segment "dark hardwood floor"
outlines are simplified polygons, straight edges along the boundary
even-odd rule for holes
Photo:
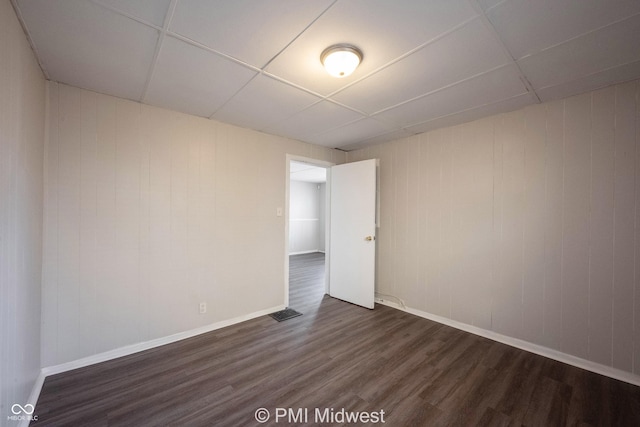
[[[640,388],[529,353],[384,306],[369,310],[324,296],[323,263],[320,254],[291,257],[291,306],[304,315],[279,323],[266,316],[158,348],[47,378],[35,411],[40,420],[32,425],[63,426],[209,426],[288,425],[283,418],[275,424],[276,408],[309,408],[308,424],[313,424],[315,408],[354,411],[385,411],[385,426],[498,426],[505,425],[558,426],[640,426]],[[271,419],[265,424],[258,424],[254,417],[259,407],[271,411]]]
[[[290,298],[289,305],[292,308],[309,315],[315,316],[320,308],[325,292],[325,255],[321,253],[306,254],[290,256],[289,278],[290,286],[289,294]]]

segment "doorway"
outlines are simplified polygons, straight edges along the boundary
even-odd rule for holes
[[[285,261],[285,305],[303,313],[309,314],[316,311],[328,289],[328,252],[329,248],[328,231],[330,226],[328,217],[329,201],[328,178],[330,163],[287,155],[286,218]]]
[[[302,163],[302,169],[313,169],[313,165],[326,171],[326,182],[323,200],[324,226],[324,246],[326,256],[324,260],[324,277],[317,278],[317,282],[324,282],[324,294],[370,309],[374,309],[375,278],[376,230],[379,226],[378,185],[377,186],[379,161],[375,159],[349,163],[336,166],[330,163],[293,156],[286,154],[285,225],[285,262],[284,293],[285,307],[290,307],[290,255],[290,240],[294,239],[290,234],[290,221],[291,169],[297,170],[295,162]],[[301,244],[293,248],[300,255],[313,252]]]

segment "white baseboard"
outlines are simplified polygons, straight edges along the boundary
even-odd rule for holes
[[[147,341],[130,345],[61,364],[42,368],[42,383],[46,376],[60,373],[125,356],[175,342],[229,326],[262,316],[284,309],[285,305],[281,305],[270,308],[234,318],[218,322],[190,330]],[[39,394],[39,389],[36,398]]]
[[[240,316],[201,327],[152,340],[134,344],[61,364],[42,368],[40,373],[35,382],[27,402],[36,406],[36,405],[45,380],[47,376],[56,374],[102,362],[129,355],[142,351],[161,346],[209,332],[259,317],[284,309],[284,304],[271,308]],[[30,420],[22,420],[18,427],[28,427]]]
[[[458,329],[533,353],[564,363],[599,374],[635,385],[640,386],[640,376],[618,369],[595,362],[584,359],[536,344],[470,325],[419,310],[403,306],[397,303],[376,297],[375,301],[380,304],[387,306]]]
[[[410,308],[404,308],[399,304],[376,297],[376,302],[380,304],[412,314],[508,345],[606,376],[632,384],[640,386],[640,377],[631,373],[590,361],[539,345],[459,322],[433,314]],[[284,309],[284,304],[274,307],[179,333],[156,339],[131,345],[57,365],[43,368],[32,389],[28,402],[35,406],[45,380],[47,376],[60,373],[125,356],[185,339],[236,324],[275,312]],[[29,422],[24,420],[19,427],[27,427]]]
[[[308,251],[290,252],[289,255],[300,255],[304,254],[317,253],[322,252],[318,250],[310,250]]]

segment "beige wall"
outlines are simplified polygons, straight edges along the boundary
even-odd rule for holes
[[[16,16],[8,0],[1,0],[0,5],[0,421],[1,425],[11,413],[10,409],[13,404],[26,404],[34,382],[40,371],[40,303],[42,216],[43,166],[45,107],[45,81]]]
[[[171,111],[157,108],[50,82],[49,136],[47,140],[43,288],[43,366],[52,366],[102,352],[188,330],[284,304],[284,281],[285,216],[276,217],[276,208],[285,206],[286,153],[339,163],[345,161],[343,152],[305,144]],[[207,301],[208,311],[202,315],[198,310],[200,301]]]
[[[640,83],[636,81],[551,103],[531,107],[349,153],[348,161],[381,158],[381,224],[378,242],[377,291],[402,299],[408,307],[527,341],[628,372],[640,374],[640,154]]]

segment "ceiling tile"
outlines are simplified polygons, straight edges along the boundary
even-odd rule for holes
[[[373,137],[362,141],[350,143],[342,146],[341,145],[340,149],[347,151],[357,150],[366,146],[374,145],[396,140],[414,135],[413,134],[405,130],[400,129],[384,134]]]
[[[304,140],[308,137],[350,122],[362,117],[361,115],[353,111],[328,101],[322,101],[303,111],[269,128],[272,131],[277,134],[291,135],[293,137]]]
[[[257,0],[12,0],[34,45],[34,50],[47,75],[53,80],[86,89],[206,117],[287,137],[346,149],[384,142],[418,132],[469,120],[535,102],[569,96],[640,77],[640,0],[298,0],[261,1]],[[319,62],[322,50],[335,43],[351,43],[363,49],[364,61],[352,76],[340,80],[330,77]],[[167,32],[160,36],[158,28],[169,18]],[[517,67],[510,61],[505,45],[518,60]],[[528,93],[525,85],[535,87],[536,93]]]
[[[171,0],[138,0],[134,1],[128,0],[98,0],[99,3],[112,7],[124,13],[138,18],[159,27],[163,26],[164,20]]]
[[[40,62],[52,80],[124,98],[137,100],[141,98],[148,73],[151,65],[158,36],[158,31],[92,3],[80,0],[59,2],[47,0],[22,0],[19,4],[22,16],[39,56]]]
[[[213,53],[183,42],[172,37],[165,37],[164,41],[159,54],[156,67],[145,98],[145,102],[203,117],[209,117],[258,73]]]
[[[381,134],[388,133],[394,129],[389,125],[370,118],[364,118],[356,121],[310,137],[306,139],[307,142],[330,147],[340,147],[349,142],[365,140]]]
[[[635,79],[640,75],[640,61],[636,61],[622,66],[613,68],[555,86],[548,87],[535,91],[543,102],[567,97],[594,90],[613,84],[619,83]]]
[[[178,2],[169,30],[170,30],[259,68],[261,68],[285,47],[333,2],[330,0],[301,1],[297,0],[282,0],[275,2],[248,0],[220,1],[204,0],[190,0]]]
[[[502,48],[488,30],[480,19],[476,19],[463,27],[432,43],[400,61],[345,89],[332,97],[340,102],[370,114],[411,99],[510,62]]]
[[[518,59],[563,42],[572,38],[640,12],[640,1],[636,0],[514,0],[503,2],[498,6],[487,11],[487,16],[495,28],[514,58]]]
[[[406,130],[416,133],[421,133],[448,126],[456,125],[468,122],[492,115],[512,111],[538,102],[532,94],[527,93],[493,103],[435,119],[409,127]]]
[[[478,2],[481,6],[483,10],[486,10],[492,7],[494,7],[500,3],[506,1],[510,1],[508,0],[478,0]]]
[[[473,8],[464,0],[433,0],[426,2],[418,2],[411,0],[394,1],[380,0],[350,0],[336,3],[266,68],[268,72],[318,93],[326,95],[362,77],[389,62],[475,16]],[[361,64],[351,76],[341,79],[330,77],[321,65],[320,56],[324,49],[336,43],[351,43],[363,51],[363,60]]]
[[[634,17],[578,38],[523,59],[518,62],[521,68],[535,89],[554,86],[615,67],[640,60],[640,14]]]
[[[258,130],[275,124],[311,105],[322,99],[301,90],[263,75],[258,75],[215,114],[215,119]]]
[[[507,99],[527,92],[514,66],[506,66],[442,90],[375,115],[375,118],[402,126],[408,126],[458,112]]]

